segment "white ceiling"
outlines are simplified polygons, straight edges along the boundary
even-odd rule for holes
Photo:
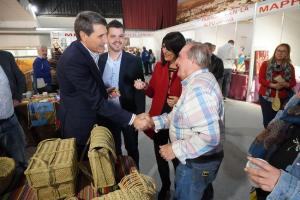
[[[36,21],[33,15],[31,15],[29,11],[27,11],[19,4],[17,0],[0,0],[0,28],[32,28],[36,27]]]

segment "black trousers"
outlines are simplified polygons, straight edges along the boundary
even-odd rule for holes
[[[121,146],[122,146],[122,142],[121,131],[123,134],[124,142],[126,151],[127,151],[128,156],[132,157],[135,162],[138,169],[139,169],[139,159],[138,140],[138,132],[131,126],[124,127],[124,128],[112,123],[110,123],[107,127],[111,132],[114,138],[116,150],[116,154],[118,155],[122,155],[122,151]]]
[[[263,118],[263,124],[266,129],[268,125],[271,120],[276,116],[277,112],[272,109],[272,103],[266,100],[260,95],[259,98],[259,100],[261,107]]]
[[[162,182],[162,188],[166,189],[167,190],[169,189],[171,185],[170,176],[170,171],[168,161],[164,160],[161,156],[159,152],[160,149],[159,146],[167,144],[169,140],[169,131],[167,128],[166,130],[162,130],[157,133],[155,133],[153,140],[154,141],[154,145],[155,155],[158,167],[159,174]],[[175,170],[179,163],[179,160],[176,158],[172,160],[173,165]]]

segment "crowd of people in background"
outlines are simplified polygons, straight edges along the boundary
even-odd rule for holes
[[[171,32],[165,35],[161,43],[161,58],[157,59],[151,49],[144,47],[141,53],[136,49],[133,55],[124,51],[124,25],[115,19],[108,24],[100,14],[90,11],[84,11],[77,15],[74,26],[77,39],[64,50],[57,64],[57,75],[60,93],[60,107],[58,111],[58,117],[61,123],[61,138],[76,138],[78,155],[80,155],[88,139],[94,124],[100,124],[108,127],[112,133],[115,141],[117,154],[122,154],[122,146],[121,133],[123,133],[125,148],[139,168],[138,131],[144,131],[153,141],[155,155],[162,186],[158,193],[158,199],[169,199],[171,182],[168,161],[172,161],[175,171],[175,199],[213,199],[214,190],[212,184],[216,177],[224,156],[223,148],[224,134],[224,99],[228,97],[232,71],[243,61],[239,57],[231,39],[214,53],[216,46],[210,43],[187,42],[180,32]],[[249,151],[249,162],[259,167],[253,168],[249,165],[245,169],[250,178],[256,185],[256,200],[269,199],[300,199],[300,128],[300,92],[294,95],[293,88],[296,84],[295,71],[290,58],[291,47],[285,43],[277,46],[271,59],[262,64],[259,74],[259,97],[263,118],[264,131],[256,138]],[[14,107],[22,101],[22,93],[26,91],[24,76],[16,64],[12,54],[0,50],[0,147],[16,161],[17,171],[20,176],[27,167],[25,156],[25,140],[23,131],[14,113]],[[46,47],[42,46],[38,50],[38,55],[33,64],[33,80],[34,90],[39,93],[52,91],[52,82]],[[145,113],[145,95],[152,99],[149,113]],[[104,44],[108,44],[108,52],[99,54],[104,48]],[[151,75],[149,82],[143,76]]]

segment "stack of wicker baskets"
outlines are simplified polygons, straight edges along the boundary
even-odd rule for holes
[[[0,194],[4,192],[7,187],[8,187],[11,182],[14,175],[15,167],[15,163],[13,159],[6,157],[0,157]]]
[[[35,153],[31,159],[28,167],[25,172],[26,177],[29,185],[33,188],[36,194],[38,199],[59,199],[74,196],[75,194],[75,184],[77,172],[77,162],[76,143],[74,138],[68,139],[48,139],[40,142]]]
[[[108,194],[92,199],[95,200],[151,200],[155,198],[156,188],[154,181],[152,178],[141,174],[139,174],[137,170],[133,170],[131,173],[123,178],[118,185],[119,185],[120,190],[117,190]]]
[[[90,140],[90,144],[88,154],[90,164],[93,178],[94,188],[97,190],[106,187],[112,186],[116,184],[115,177],[115,164],[117,157],[115,151],[115,145],[114,140],[112,135],[108,129],[104,127],[95,125],[95,126],[91,132]]]

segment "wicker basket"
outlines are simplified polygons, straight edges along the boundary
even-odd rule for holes
[[[29,185],[34,188],[39,199],[49,198],[49,194],[55,194],[52,198],[57,199],[74,195],[75,191],[75,181],[77,173],[77,162],[76,143],[74,138],[68,139],[48,139],[43,141],[38,144],[37,150],[31,159],[28,167],[25,172],[26,177]]]
[[[134,189],[140,191],[143,195],[147,196],[147,199],[153,199],[156,192],[156,186],[155,181],[151,177],[141,174],[135,169],[134,168],[130,174],[122,178],[122,179],[118,185],[122,191]]]
[[[76,188],[74,182],[76,181],[71,181],[69,182],[63,183],[55,186],[47,187],[43,187],[34,189],[37,199],[42,200],[55,200],[59,199],[72,197],[76,195]]]
[[[131,174],[124,177],[118,185],[119,185],[120,189],[105,195],[92,199],[95,200],[150,200],[155,199],[156,187],[153,179],[150,177],[140,174],[139,174],[137,170],[133,170]]]
[[[11,182],[14,175],[15,167],[15,162],[12,158],[4,157],[0,157],[0,194],[5,191],[5,190],[9,185]]]
[[[92,173],[94,186],[96,190],[102,188],[115,185],[116,184],[115,177],[115,163],[117,158],[115,152],[115,146],[114,142],[113,137],[108,129],[104,127],[95,125],[95,126],[91,132],[90,143],[88,154],[90,164]]]

